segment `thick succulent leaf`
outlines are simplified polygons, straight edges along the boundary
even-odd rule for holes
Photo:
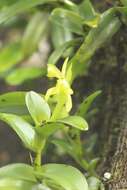
[[[79,6],[79,14],[84,17],[84,24],[88,24],[87,25],[94,28],[95,26],[96,28],[100,20],[100,15],[97,13],[95,11],[90,1],[91,0],[83,0],[83,1]]]
[[[43,69],[39,67],[21,67],[23,68],[18,68],[11,71],[13,72],[11,72],[7,75],[5,79],[6,79],[6,82],[10,85],[19,85],[28,80],[34,79],[40,77],[44,75],[46,75],[46,68],[43,68]]]
[[[7,21],[14,16],[23,12],[29,9],[38,5],[44,4],[45,3],[49,3],[56,2],[56,0],[35,0],[37,1],[33,0],[29,1],[30,0],[18,0],[18,1],[10,6],[6,7],[2,12],[1,10],[0,17],[0,24],[1,24]]]
[[[48,60],[48,64],[56,64],[58,60],[62,57],[65,51],[71,47],[73,47],[80,43],[81,40],[79,39],[73,39],[75,40],[68,41],[63,44],[57,48],[56,47],[56,51],[55,49],[52,54],[50,56]]]
[[[77,128],[81,130],[88,130],[88,125],[86,121],[86,119],[85,121],[82,117],[78,116],[69,116],[67,117],[59,120],[57,121],[65,124],[76,128]]]
[[[101,94],[101,93],[100,89],[99,91],[97,91],[92,94],[86,98],[85,99],[80,105],[78,109],[77,114],[78,115],[82,117],[84,117],[87,113],[91,105],[95,99],[95,98]]]
[[[1,73],[5,72],[9,70],[17,64],[22,60],[24,56],[21,50],[21,43],[19,42],[20,43],[15,42],[15,43],[7,45],[7,46],[2,48],[0,52],[0,73]]]
[[[33,168],[31,166],[24,164],[11,164],[13,165],[8,165],[1,168],[0,169],[0,189],[3,190],[32,190],[32,189],[35,185],[37,182],[35,177],[34,174]]]
[[[49,120],[51,114],[49,106],[45,100],[38,94],[32,91],[31,91],[27,93],[26,96],[26,104],[30,114],[34,121],[37,126],[43,125],[42,124],[43,122]]]
[[[31,150],[36,152],[42,145],[42,140],[40,140],[35,131],[34,127],[28,123],[22,118],[18,116],[12,114],[8,114],[0,113],[0,120],[4,121],[5,122],[15,131],[22,141],[26,147],[30,149]]]
[[[3,190],[32,190],[34,188],[35,184],[36,183],[30,182],[28,182],[21,180],[9,178],[4,178],[0,179],[0,189]],[[35,190],[37,190],[36,188]]]
[[[83,27],[82,29],[83,24],[83,20],[85,20],[76,13],[75,12],[60,8],[55,8],[57,9],[54,9],[51,15],[51,18],[53,22],[57,24],[61,27],[63,28],[67,28],[72,32],[76,33],[77,34],[83,35],[84,34],[83,31]]]
[[[25,31],[23,38],[22,46],[24,54],[27,55],[31,55],[36,49],[38,45],[38,44],[42,37],[44,37],[43,34],[48,34],[45,32],[46,30],[48,15],[45,15],[39,12],[37,12],[32,18],[28,24],[28,25]]]
[[[50,188],[46,185],[49,183],[45,181],[46,184],[42,184],[40,183],[36,185],[33,185],[35,186],[31,189],[34,190],[57,190],[59,189],[54,189]],[[62,189],[61,188],[61,190],[62,190]]]
[[[87,72],[88,62],[93,55],[94,55],[95,51],[99,49],[104,43],[111,39],[112,36],[117,32],[121,25],[119,18],[118,19],[116,15],[115,17],[115,13],[114,9],[109,9],[109,10],[105,12],[101,15],[101,19],[99,24],[97,28],[95,28],[91,29],[89,33],[85,39],[83,43],[75,55],[70,61],[70,67],[68,68],[68,72],[69,74],[71,69],[72,73],[72,77],[73,75],[72,81],[78,75],[85,73],[85,69]]]
[[[28,112],[27,108],[25,104],[25,98],[26,92],[20,91],[16,91],[18,92],[13,92],[7,93],[0,95],[0,112],[4,113],[8,113],[20,115],[24,115],[28,114]]]
[[[37,133],[43,138],[47,138],[58,130],[64,128],[64,125],[59,123],[48,123],[50,124],[45,124],[44,126],[36,128]]]
[[[34,171],[32,167],[26,164],[10,164],[12,165],[8,165],[0,168],[0,179],[7,178],[12,178],[21,180],[26,181],[32,182],[36,182],[36,179],[34,175]]]
[[[38,172],[38,176],[42,177],[43,178],[47,178],[51,180],[55,183],[59,185],[65,189],[66,190],[88,190],[88,186],[84,175],[78,170],[75,168],[71,166],[60,164],[47,164],[42,167],[42,169]]]

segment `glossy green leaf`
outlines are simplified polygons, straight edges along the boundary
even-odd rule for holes
[[[86,121],[86,119],[85,121],[82,117],[78,116],[69,116],[67,117],[59,120],[57,121],[65,124],[76,128],[77,128],[81,130],[88,130],[88,125]]]
[[[62,0],[60,1],[64,4],[63,8],[64,7],[67,9],[78,12],[78,6],[76,5],[77,4],[69,0]]]
[[[43,176],[41,177],[47,178],[51,180],[55,183],[59,185],[65,189],[66,190],[88,190],[88,186],[84,175],[78,170],[75,168],[71,166],[60,164],[47,164],[42,167],[42,169],[38,172],[38,176]]]
[[[66,27],[63,28],[59,26],[59,25],[54,22],[51,22],[51,37],[54,48],[56,49],[58,48],[67,42],[71,40],[72,40],[72,35],[68,28]]]
[[[76,33],[77,34],[84,35],[82,25],[83,27],[83,18],[79,15],[76,13],[75,12],[60,8],[55,8],[57,9],[54,9],[51,15],[51,17],[52,21],[59,25],[59,26],[63,28],[67,28],[72,32]]]
[[[95,26],[96,28],[100,20],[100,15],[97,13],[95,11],[90,1],[91,0],[83,0],[83,1],[79,6],[79,14],[84,17],[84,24],[88,24],[87,25],[94,28]]]
[[[95,99],[95,98],[101,94],[101,93],[100,89],[99,91],[97,91],[92,94],[86,98],[85,99],[80,105],[78,109],[77,114],[78,115],[82,117],[84,117],[87,113],[91,105]]]
[[[32,190],[57,190],[59,189],[54,189],[50,188],[47,186],[48,182],[46,181],[44,182],[47,184],[42,184],[40,183],[36,185],[35,184]],[[62,189],[61,188],[61,190],[62,190]]]
[[[80,43],[81,40],[79,39],[73,39],[75,40],[68,41],[63,44],[60,46],[56,48],[57,49],[53,51],[53,52],[50,56],[48,60],[48,64],[56,64],[58,60],[62,57],[63,54],[68,48],[73,47]]]
[[[1,24],[7,21],[14,16],[23,12],[30,9],[31,8],[36,7],[34,6],[40,5],[45,3],[49,3],[56,2],[56,0],[35,0],[37,1],[33,0],[18,0],[18,1],[10,6],[9,6],[2,11],[1,10],[0,17],[0,24]]]
[[[32,167],[26,164],[10,164],[12,165],[8,165],[0,168],[0,179],[5,178],[11,178],[27,181],[32,182],[36,182],[36,179],[34,175],[34,171]]]
[[[44,75],[46,75],[46,68],[34,67],[22,67],[20,68],[19,68],[12,70],[13,71],[9,73],[6,78],[5,77],[7,83],[10,85],[19,85],[28,80],[30,80],[40,77]]]
[[[28,25],[25,31],[23,38],[22,46],[24,54],[27,55],[31,55],[37,48],[39,42],[43,36],[43,35],[46,30],[48,15],[43,14],[39,12],[35,14],[32,18],[28,24]],[[45,34],[47,34],[46,32]]]
[[[21,50],[21,44],[16,42],[17,43],[10,44],[5,47],[1,49],[0,54],[0,72],[2,72],[0,73],[5,72],[9,70],[17,64],[22,60],[24,56]]]
[[[34,127],[25,121],[25,120],[18,116],[12,114],[8,114],[0,113],[0,120],[1,120],[7,123],[9,126],[10,127],[15,131],[22,141],[27,148],[36,152],[43,144],[42,141],[37,135],[34,128],[32,128]]]
[[[36,128],[37,133],[43,138],[47,138],[54,133],[60,129],[64,128],[64,125],[63,124],[55,123],[48,123],[50,124],[45,124],[44,126]]]
[[[36,183],[28,182],[21,180],[9,178],[3,178],[1,179],[0,180],[0,189],[3,190],[32,190],[34,188],[35,184]],[[36,188],[35,190],[37,190]]]
[[[27,108],[25,104],[25,98],[26,92],[20,91],[16,91],[18,92],[11,92],[0,95],[0,112],[4,113],[8,113],[20,115],[24,115],[28,114],[28,112]]]
[[[37,126],[43,125],[42,124],[43,122],[49,120],[51,114],[49,106],[45,100],[38,94],[32,91],[31,91],[27,93],[26,96],[26,104],[30,114],[34,121]]]
[[[88,63],[90,59],[99,48],[106,42],[111,39],[112,36],[117,32],[121,25],[120,21],[119,20],[115,14],[114,9],[109,9],[109,10],[105,12],[101,15],[101,19],[99,24],[97,28],[95,28],[91,29],[89,33],[85,39],[83,43],[75,55],[70,61],[70,66],[68,70],[68,73],[70,73],[70,69],[72,71],[72,75],[73,77],[71,82],[73,81],[76,76],[81,75],[85,73],[86,70],[87,72]]]
[[[32,190],[32,189],[35,185],[37,182],[35,177],[34,174],[33,168],[31,166],[24,164],[12,164],[10,165],[5,166],[1,168],[0,169],[0,189],[3,190]]]

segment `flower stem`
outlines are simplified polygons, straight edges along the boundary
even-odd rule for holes
[[[41,167],[41,159],[42,155],[41,157],[41,151],[38,151],[36,154],[34,162],[34,169],[36,170]]]
[[[51,119],[51,121],[56,120],[58,117],[59,119],[59,116],[62,110],[63,106],[65,102],[65,100],[61,98],[62,99],[59,98],[56,106],[53,112]]]

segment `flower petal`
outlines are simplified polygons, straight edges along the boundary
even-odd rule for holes
[[[45,96],[45,100],[48,101],[49,97],[53,95],[57,94],[57,88],[55,87],[48,89]]]
[[[62,73],[60,71],[55,65],[49,64],[48,65],[48,72],[47,76],[50,78],[54,78],[52,77],[58,78],[58,79],[62,77]]]
[[[65,105],[67,113],[68,112],[71,110],[72,106],[72,99],[70,95],[68,95],[67,98],[66,104]]]
[[[67,66],[69,58],[66,58],[62,67],[62,73],[65,78]]]

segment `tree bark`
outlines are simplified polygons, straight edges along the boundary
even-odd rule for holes
[[[91,78],[94,82],[94,86],[98,87],[103,89],[103,97],[101,103],[101,108],[97,118],[96,127],[99,135],[98,144],[99,149],[102,157],[98,170],[99,173],[102,177],[106,171],[111,173],[111,178],[105,182],[106,190],[127,190],[127,64],[126,66],[127,60],[127,29],[123,26],[120,32],[119,31],[112,40],[112,43],[107,45],[107,48],[103,48],[99,50],[93,60],[94,64],[91,65],[90,72]]]

